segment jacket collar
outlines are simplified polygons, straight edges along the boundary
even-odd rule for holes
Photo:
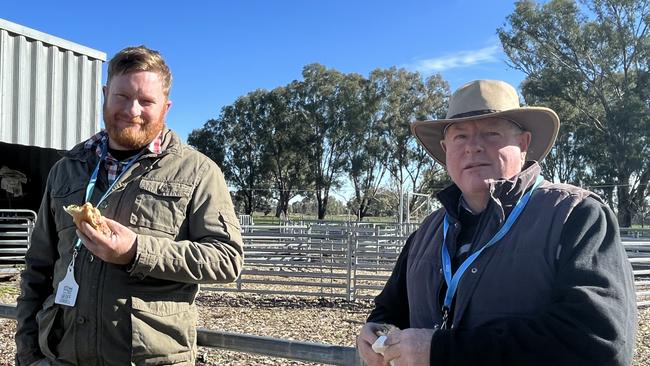
[[[494,201],[506,211],[509,211],[532,185],[534,184],[537,177],[540,173],[541,169],[538,163],[534,161],[527,161],[524,166],[521,172],[510,179],[502,179],[493,181],[489,186],[490,197],[489,201]],[[438,192],[437,197],[447,212],[453,217],[457,218],[459,205],[462,193],[460,189],[455,183]],[[488,201],[488,208],[491,206]]]
[[[157,154],[152,153],[144,154],[144,156],[162,156],[169,153],[181,155],[181,143],[180,139],[176,133],[165,126],[162,132],[161,152]],[[87,161],[96,158],[96,155],[93,149],[88,149],[85,145],[96,136],[94,136],[89,139],[82,142],[74,146],[71,150],[63,152],[61,156],[78,160]]]

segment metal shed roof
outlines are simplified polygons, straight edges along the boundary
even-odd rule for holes
[[[0,141],[10,143],[58,149],[69,149],[99,130],[101,87],[101,67],[106,58],[105,53],[1,19],[0,20]]]

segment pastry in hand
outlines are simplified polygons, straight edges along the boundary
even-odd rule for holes
[[[106,235],[110,235],[111,231],[105,222],[99,210],[93,206],[90,202],[87,202],[81,206],[75,205],[64,206],[63,208],[67,213],[71,215],[76,226],[79,228],[82,221],[89,223],[94,229],[101,232]]]
[[[389,324],[382,324],[379,329],[375,330],[375,333],[378,337],[376,341],[372,345],[372,349],[377,353],[383,354],[386,349],[385,342],[389,333],[395,330],[399,330],[399,328],[393,325]],[[391,360],[391,366],[393,363]]]

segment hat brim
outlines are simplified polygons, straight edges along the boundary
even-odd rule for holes
[[[445,128],[449,125],[461,122],[481,120],[491,118],[503,118],[515,121],[527,131],[531,132],[531,141],[527,153],[527,160],[541,161],[549,152],[555,142],[559,129],[559,119],[556,113],[551,109],[542,107],[523,107],[504,111],[461,118],[418,121],[411,123],[411,130],[420,145],[440,164],[446,165],[446,155],[442,148],[440,142],[444,137]]]

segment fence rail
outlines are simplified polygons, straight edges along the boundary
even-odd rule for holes
[[[373,298],[382,289],[407,238],[409,231],[416,228],[416,224],[337,222],[312,222],[306,221],[280,225],[241,225],[246,255],[244,269],[234,284],[203,287],[204,290],[266,294],[312,296],[332,298],[342,298],[350,301]],[[0,263],[22,262],[29,243],[29,236],[33,228],[36,215],[33,211],[21,210],[0,210]],[[650,306],[650,229],[638,229],[622,228],[621,232],[625,249],[634,271],[638,306]]]
[[[202,287],[203,290],[213,290],[283,295],[301,295],[344,298],[351,300],[372,298],[381,290],[407,237],[378,226],[369,227],[359,226],[307,225],[283,226],[243,226],[243,234],[246,256],[245,267],[235,284],[221,287]],[[217,348],[304,361],[335,365],[363,365],[354,348],[211,330],[198,327],[198,346]],[[623,243],[634,272],[638,307],[650,306],[650,239],[642,239],[642,234],[623,238]],[[15,319],[15,305],[0,305],[0,317]]]
[[[402,235],[394,235],[395,229],[394,225],[355,225],[346,222],[344,225],[321,224],[315,225],[246,226],[242,228],[246,258],[243,272],[234,284],[214,287],[203,287],[204,290],[213,290],[264,294],[273,293],[277,294],[306,295],[334,298],[343,298],[351,301],[372,298],[381,290],[407,237]]]
[[[403,235],[381,235],[391,231],[377,224],[371,227],[357,227],[348,223],[343,225],[316,225],[244,226],[243,231],[246,258],[243,272],[234,285],[203,288],[207,290],[267,294],[311,296],[344,298],[350,301],[373,298],[381,291],[407,238]],[[636,236],[623,238],[623,243],[634,272],[638,307],[650,306],[650,240]]]
[[[363,362],[358,355],[355,348],[318,343],[297,341],[277,338],[230,332],[218,331],[202,328],[197,328],[197,342],[198,346],[228,350],[289,359],[333,365],[354,366],[362,366]],[[16,310],[15,305],[0,304],[0,318],[16,319]]]
[[[642,307],[650,306],[650,239],[641,239],[637,237],[629,237],[623,239],[624,246],[629,260],[632,266],[635,280],[635,285],[637,293],[637,306]]]
[[[29,245],[29,239],[33,230],[36,219],[36,212],[29,210],[17,210],[0,209],[0,264],[15,264],[24,262],[24,257]]]

